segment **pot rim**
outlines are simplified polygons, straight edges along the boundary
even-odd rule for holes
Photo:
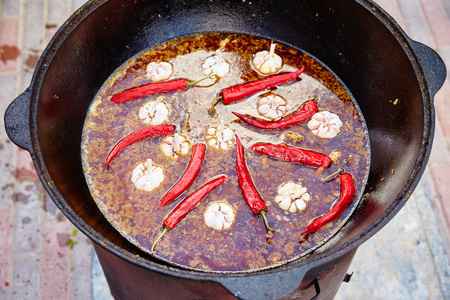
[[[430,91],[427,75],[416,52],[418,43],[409,38],[393,18],[389,15],[378,5],[370,0],[354,0],[365,9],[371,12],[392,34],[400,45],[410,61],[418,79],[424,105],[424,130],[422,139],[421,150],[414,166],[414,170],[403,188],[394,201],[379,219],[378,219],[361,234],[335,249],[321,253],[317,255],[310,254],[295,261],[271,268],[254,271],[225,272],[196,270],[185,269],[163,263],[153,262],[123,249],[104,238],[77,215],[70,207],[59,201],[54,201],[56,205],[71,222],[94,242],[114,254],[132,263],[148,269],[189,279],[204,280],[216,280],[225,276],[229,278],[238,278],[283,272],[290,269],[306,268],[319,262],[325,263],[338,258],[354,250],[389,222],[403,206],[411,195],[419,182],[427,163],[434,135],[434,111],[432,98],[442,84],[436,83],[437,89]],[[78,25],[83,19],[109,0],[94,0],[85,4],[74,13],[59,29],[51,40],[39,59],[33,75],[29,89],[30,97],[30,109],[36,110],[41,85],[53,57],[65,39]],[[36,115],[30,114],[30,125],[31,149],[28,149],[38,170],[38,176],[52,199],[63,199],[53,182],[45,165],[40,148],[38,140]],[[344,224],[343,229],[348,225]],[[320,250],[320,246],[316,251]]]

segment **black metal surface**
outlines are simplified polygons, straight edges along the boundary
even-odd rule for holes
[[[29,122],[30,114],[30,97],[31,93],[29,89],[28,89],[14,100],[8,107],[5,113],[4,120],[6,131],[10,139],[18,146],[32,153],[32,149],[30,133],[30,126]]]
[[[321,290],[320,289],[320,285],[318,280],[316,277],[313,282],[316,293],[316,295],[312,298],[311,299],[311,300],[315,300],[318,299]]]
[[[444,63],[433,50],[408,38],[393,20],[371,1],[353,0],[333,1],[289,0],[244,2],[240,0],[211,1],[205,0],[183,1],[179,0],[159,1],[98,0],[90,2],[71,17],[55,36],[40,59],[29,89],[12,103],[5,115],[5,123],[8,134],[15,143],[30,151],[42,182],[58,207],[75,225],[97,243],[115,255],[133,264],[123,265],[123,270],[139,266],[150,272],[173,277],[170,284],[186,280],[192,284],[198,281],[214,282],[243,299],[279,299],[293,295],[300,297],[299,287],[307,288],[307,282],[326,273],[327,267],[339,264],[363,242],[372,236],[394,216],[407,200],[420,179],[430,153],[434,130],[434,112],[432,99],[445,80],[446,73]],[[168,266],[154,259],[132,245],[113,229],[97,208],[89,192],[83,176],[80,153],[81,131],[88,106],[99,88],[110,74],[126,60],[144,49],[176,37],[199,32],[228,31],[260,35],[285,42],[308,52],[332,69],[354,95],[366,119],[371,140],[372,161],[368,184],[363,201],[343,229],[325,245],[308,257],[276,269],[242,274],[229,274],[193,272]],[[345,263],[334,272],[345,273]],[[340,284],[335,282],[330,291]]]
[[[352,273],[348,274],[345,275],[343,281],[344,282],[348,283],[348,281],[349,283],[353,275],[353,271]]]
[[[340,257],[329,261],[325,264],[316,264],[308,270],[305,274],[295,274],[291,272],[283,272],[284,280],[274,276],[263,278],[266,276],[240,276],[228,277],[225,284],[214,279],[203,276],[193,280],[179,276],[159,272],[130,263],[109,252],[99,245],[93,245],[98,256],[111,290],[114,299],[165,299],[176,300],[180,299],[225,300],[248,299],[310,299],[316,297],[316,299],[328,300],[333,298],[337,291],[355,254],[356,250],[352,250]],[[298,286],[293,285],[293,281],[304,279]],[[291,276],[301,275],[301,278]]]

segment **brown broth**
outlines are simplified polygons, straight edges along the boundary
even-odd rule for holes
[[[213,271],[246,271],[277,266],[305,255],[324,243],[343,225],[355,208],[366,184],[370,158],[368,133],[363,117],[354,100],[339,80],[326,67],[302,51],[277,42],[276,53],[283,58],[283,71],[293,71],[303,66],[307,67],[299,80],[278,87],[272,91],[288,100],[288,114],[296,111],[305,101],[317,98],[318,110],[327,110],[338,115],[344,124],[339,135],[332,139],[323,139],[313,135],[307,127],[307,122],[287,129],[262,130],[237,121],[232,111],[259,116],[256,105],[257,94],[229,105],[217,104],[218,117],[212,118],[208,111],[213,100],[221,89],[262,78],[249,64],[255,53],[269,48],[272,41],[256,36],[222,33],[210,33],[179,38],[147,50],[129,60],[115,72],[99,91],[90,108],[83,131],[82,150],[84,173],[93,198],[109,222],[128,240],[144,251],[149,252],[165,218],[186,196],[214,177],[225,174],[229,177],[226,182],[213,191],[172,230],[166,233],[157,246],[154,255],[163,260],[186,268]],[[158,201],[179,178],[189,162],[190,154],[173,159],[163,155],[160,149],[161,137],[140,141],[128,147],[112,161],[108,171],[105,167],[106,156],[117,141],[130,133],[147,126],[138,119],[138,110],[149,101],[153,101],[161,95],[169,109],[169,120],[164,123],[176,125],[180,134],[187,136],[192,145],[200,142],[205,143],[205,131],[210,126],[218,126],[222,120],[238,135],[244,146],[246,161],[256,187],[269,207],[267,215],[270,226],[276,230],[274,238],[268,238],[261,217],[253,215],[243,199],[236,177],[234,144],[226,151],[214,149],[208,146],[201,172],[191,187],[175,201],[166,206],[158,207]],[[153,61],[169,61],[175,70],[170,79],[184,78],[195,80],[204,77],[201,67],[203,61],[221,48],[223,57],[231,64],[231,72],[211,87],[190,87],[185,90],[144,97],[121,104],[112,104],[109,99],[114,94],[128,88],[148,83],[145,73],[146,65]],[[277,160],[253,152],[249,147],[258,142],[282,143],[330,155],[335,149],[341,152],[340,162],[324,170]],[[338,220],[326,226],[302,243],[300,234],[312,219],[326,213],[339,196],[339,180],[324,183],[320,180],[341,167],[355,178],[357,193],[353,202]],[[307,187],[312,199],[304,211],[293,214],[282,211],[274,201],[279,186],[289,181],[300,182]],[[159,187],[150,192],[137,190],[131,182],[131,173],[135,166],[143,162],[149,157],[158,165],[163,166],[165,178]],[[215,201],[226,201],[232,206],[236,218],[232,227],[226,230],[216,231],[204,225],[203,215],[207,205]],[[285,132],[293,132],[303,136],[302,142],[294,142],[285,136]],[[189,119],[190,131],[183,127]],[[351,156],[349,163],[343,161]]]

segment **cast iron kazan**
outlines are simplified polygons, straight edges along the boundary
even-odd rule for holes
[[[433,97],[445,80],[446,72],[443,62],[433,50],[408,38],[391,17],[369,0],[279,0],[273,1],[211,0],[99,0],[89,2],[72,16],[56,34],[39,60],[30,87],[12,102],[5,115],[6,132],[16,144],[30,152],[41,181],[60,210],[81,230],[93,240],[113,295],[118,299],[309,299],[319,292],[319,299],[331,299],[339,287],[358,246],[382,228],[403,206],[419,181],[430,153],[434,130]],[[80,148],[82,128],[89,104],[107,77],[126,60],[142,50],[173,38],[195,33],[216,31],[253,34],[284,42],[308,52],[329,67],[347,86],[356,99],[366,119],[369,131],[372,156],[370,173],[365,195],[351,218],[338,234],[311,255],[284,266],[264,271],[232,274],[189,271],[164,264],[130,244],[103,217],[89,193],[82,171]]]

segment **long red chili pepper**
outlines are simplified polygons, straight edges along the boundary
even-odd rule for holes
[[[175,127],[174,125],[161,124],[163,125],[150,126],[133,132],[120,140],[116,144],[110,152],[107,157],[105,166],[108,168],[112,160],[124,149],[128,146],[140,140],[151,137],[162,136],[174,133]]]
[[[179,90],[183,90],[190,86],[196,85],[197,83],[211,77],[206,77],[196,81],[190,81],[186,79],[178,79],[169,81],[155,82],[146,84],[128,89],[112,96],[110,101],[117,104],[121,103],[142,97],[150,95],[168,92]]]
[[[245,115],[235,112],[231,112],[245,122],[256,127],[264,129],[277,129],[286,128],[297,125],[304,122],[313,116],[317,111],[317,105],[315,101],[307,101],[300,110],[289,116],[279,120],[275,121],[267,121],[259,120],[249,115]]]
[[[178,181],[161,199],[158,205],[160,207],[165,205],[173,201],[187,189],[194,181],[200,172],[205,155],[206,146],[202,143],[198,143],[191,148],[193,149],[190,161],[185,171],[181,177]]]
[[[345,173],[340,176],[340,196],[337,202],[329,212],[322,216],[314,220],[301,234],[302,235],[309,233],[314,233],[321,229],[321,228],[329,223],[334,221],[339,218],[352,202],[356,191],[354,179],[351,174]]]
[[[242,99],[263,90],[277,86],[291,81],[299,77],[304,71],[305,67],[303,67],[296,71],[275,75],[259,80],[251,82],[246,83],[238,86],[228,88],[220,92],[218,97],[214,99],[213,105],[211,110],[214,115],[215,105],[221,100],[226,105]]]
[[[183,200],[165,219],[163,223],[163,229],[160,233],[155,240],[151,249],[152,254],[157,243],[167,231],[172,230],[192,209],[204,198],[214,189],[223,183],[227,178],[226,174],[219,177],[208,182],[195,191]]]
[[[316,152],[295,147],[285,145],[263,144],[256,144],[250,147],[255,152],[267,155],[271,157],[279,159],[290,162],[299,163],[309,166],[315,167],[319,167],[328,168],[331,163],[331,158],[326,155]]]
[[[268,210],[267,206],[261,197],[255,186],[253,182],[250,174],[246,165],[244,151],[243,147],[237,135],[235,135],[236,143],[236,169],[238,180],[239,186],[244,199],[249,207],[253,214],[257,215],[261,215],[267,230],[275,231],[269,227],[267,219],[266,214]]]

